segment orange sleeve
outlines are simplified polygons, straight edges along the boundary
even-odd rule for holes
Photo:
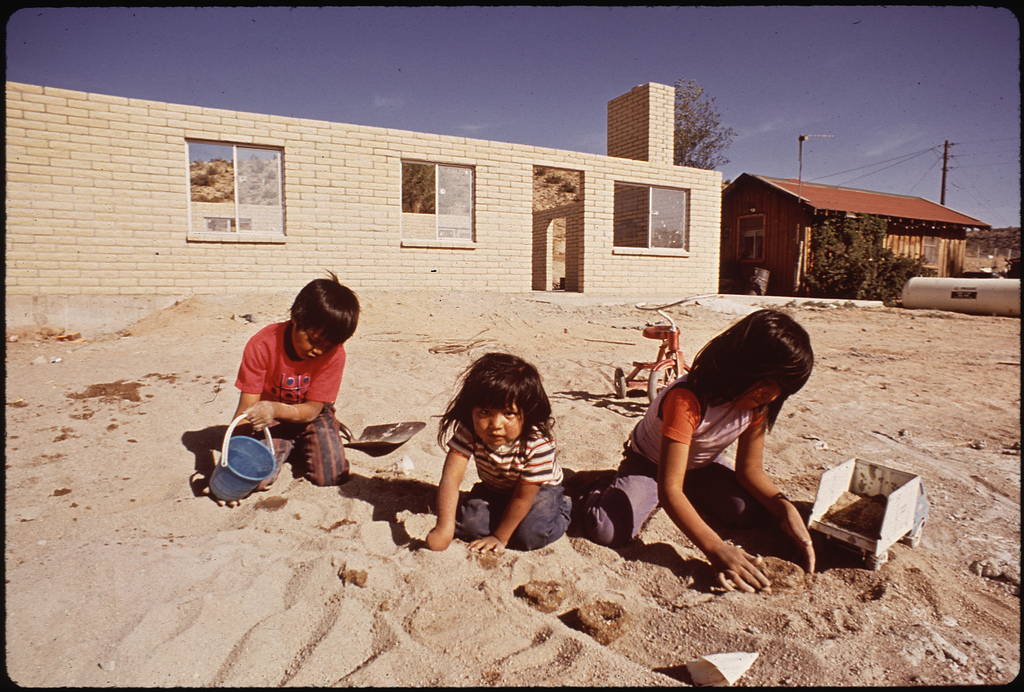
[[[685,387],[678,387],[668,393],[662,403],[663,422],[661,431],[662,435],[674,441],[686,444],[691,444],[693,433],[699,425],[701,420],[700,407],[695,395]]]
[[[767,419],[767,406],[761,408],[761,410],[752,421],[748,427],[753,428],[766,423]]]

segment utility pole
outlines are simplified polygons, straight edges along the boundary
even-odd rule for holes
[[[811,137],[835,137],[830,134],[823,135],[798,135],[798,187],[796,243],[798,255],[794,272],[794,292],[799,293],[803,285],[806,247],[806,242],[800,218],[800,212],[802,208],[802,146],[804,141]]]
[[[941,184],[940,204],[945,207],[946,180],[947,178],[949,147],[956,144],[945,140]]]

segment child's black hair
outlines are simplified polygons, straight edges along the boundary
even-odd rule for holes
[[[292,305],[290,315],[295,327],[315,334],[334,345],[342,344],[352,336],[357,327],[360,309],[357,296],[349,289],[341,284],[334,272],[328,272],[331,279],[323,278],[312,280],[299,292]]]
[[[534,429],[550,438],[552,425],[551,407],[536,367],[516,356],[503,353],[489,353],[476,360],[462,375],[459,391],[449,404],[440,421],[438,436],[438,442],[442,447],[460,422],[475,434],[472,416],[473,407],[503,409],[514,404],[524,416],[520,441],[524,441]]]
[[[777,310],[763,309],[750,314],[708,342],[695,357],[690,368],[686,383],[703,407],[718,405],[736,400],[753,387],[767,383],[775,383],[781,388],[781,395],[767,406],[768,430],[772,427],[786,399],[802,388],[811,374],[814,358],[808,333],[791,316]]]

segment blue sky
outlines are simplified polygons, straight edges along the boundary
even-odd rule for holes
[[[1020,226],[1020,38],[1018,18],[1007,9],[987,7],[502,7],[190,8],[28,8],[12,13],[7,24],[7,80],[127,97],[501,141],[598,154],[606,154],[606,103],[637,85],[694,80],[702,86],[736,136],[724,155],[731,161],[720,169],[727,180],[744,173],[797,178],[799,135],[834,135],[804,141],[802,179],[940,200],[943,142],[951,141],[946,205],[996,227]]]

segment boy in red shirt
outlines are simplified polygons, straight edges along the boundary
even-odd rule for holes
[[[300,291],[291,308],[290,321],[268,325],[252,337],[245,347],[236,382],[241,393],[234,418],[244,415],[255,433],[271,425],[277,467],[272,475],[258,486],[256,490],[264,490],[274,482],[284,462],[308,464],[310,481],[319,486],[339,485],[346,480],[349,471],[334,406],[340,387],[346,356],[343,344],[352,336],[358,324],[359,304],[355,294],[330,273],[331,279],[314,279]],[[221,505],[236,506],[239,502],[217,502]]]

